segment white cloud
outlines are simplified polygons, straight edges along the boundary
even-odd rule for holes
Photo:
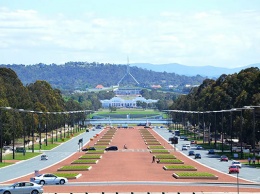
[[[20,10],[12,11],[5,8],[0,8],[0,48],[6,56],[4,61],[2,58],[1,63],[36,63],[41,62],[50,63],[54,63],[70,61],[92,61],[114,63],[125,63],[126,56],[129,55],[132,62],[167,63],[180,63],[188,65],[204,65],[225,66],[229,64],[233,66],[239,66],[259,62],[260,32],[260,13],[252,10],[235,13],[224,13],[217,11],[187,13],[175,12],[169,12],[154,13],[154,17],[144,17],[146,16],[132,18],[118,17],[113,16],[109,17],[103,17],[94,12],[86,13],[76,18],[69,18],[65,13],[58,13],[55,18],[38,12],[34,10]],[[15,49],[17,58],[12,56]]]

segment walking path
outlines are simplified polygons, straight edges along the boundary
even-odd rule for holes
[[[77,179],[69,181],[69,184],[65,185],[44,186],[44,193],[69,193],[122,192],[235,192],[239,189],[240,192],[260,192],[260,187],[253,185],[250,187],[251,182],[239,179],[239,185],[237,185],[237,178],[222,173],[206,167],[194,161],[177,151],[174,151],[173,147],[152,129],[149,130],[165,148],[170,150],[178,159],[184,161],[185,165],[191,165],[196,167],[201,172],[209,172],[218,176],[218,180],[214,180],[190,179],[186,180],[173,178],[172,171],[166,171],[161,168],[165,165],[163,164],[152,163],[152,154],[147,150],[147,146],[144,141],[139,130],[142,126],[129,129],[117,129],[110,145],[117,145],[120,151],[112,151],[106,152],[98,162],[99,163],[93,165],[91,170],[81,172],[82,176]],[[77,152],[65,160],[64,160],[46,169],[41,170],[40,173],[55,172],[61,167],[65,165],[69,165],[75,160],[86,153],[82,152]],[[88,143],[89,146],[93,146],[102,135],[107,132],[108,128],[105,128],[95,140]],[[17,179],[14,181],[28,180],[33,174]],[[128,149],[124,149],[125,144],[127,145]]]

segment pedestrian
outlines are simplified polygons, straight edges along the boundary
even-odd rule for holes
[[[160,159],[158,157],[157,162],[158,163],[160,163]]]
[[[248,162],[250,166],[251,163],[251,159],[252,158],[248,157]]]
[[[126,143],[124,146],[124,149],[127,149]]]
[[[252,160],[252,164],[255,164],[255,157],[253,157]]]
[[[152,163],[156,162],[155,161],[155,156],[153,155],[152,159]]]

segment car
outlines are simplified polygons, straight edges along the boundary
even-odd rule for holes
[[[224,161],[228,162],[228,157],[224,155],[223,155],[220,157],[220,161]]]
[[[182,148],[182,150],[188,150],[188,147],[185,145],[183,145]]]
[[[241,168],[242,166],[242,164],[238,161],[232,161],[232,167],[233,165],[238,167]]]
[[[202,150],[204,148],[201,146],[197,146],[196,149],[198,150]]]
[[[229,174],[234,173],[239,173],[239,167],[234,165],[230,165],[232,166],[229,166]]]
[[[215,154],[215,153],[214,149],[210,149],[209,151],[208,149],[208,154]]]
[[[186,137],[183,138],[184,141],[188,141],[188,138]]]
[[[82,152],[83,151],[96,150],[96,148],[95,147],[89,147],[85,148],[82,148]]]
[[[68,179],[64,177],[59,177],[53,174],[48,173],[46,174],[40,174],[34,177],[30,178],[30,181],[41,185],[50,184],[58,184],[62,185],[66,183],[68,183]]]
[[[17,182],[9,186],[3,187],[0,188],[0,194],[20,194],[18,193],[27,194],[42,194],[43,192],[43,186],[32,182]]]
[[[196,144],[196,141],[195,140],[191,140],[190,143],[191,144]]]
[[[201,159],[201,154],[200,153],[196,153],[194,157],[196,159]]]
[[[187,148],[190,148],[192,146],[188,143],[186,144]]]
[[[41,160],[48,160],[48,156],[46,154],[42,154],[44,155],[41,155]]]
[[[116,146],[111,146],[106,148],[105,147],[105,151],[114,151],[118,150],[118,147]]]
[[[189,156],[194,155],[195,155],[195,152],[192,150],[190,150],[188,154]]]

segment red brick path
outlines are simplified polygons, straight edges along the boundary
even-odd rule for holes
[[[203,182],[207,183],[211,182],[226,183],[236,183],[237,179],[226,174],[220,173],[204,166],[196,162],[176,151],[171,151],[177,158],[182,160],[185,164],[194,166],[201,172],[209,172],[214,174],[219,177],[218,180],[204,180],[190,179],[186,180],[173,178],[172,173],[174,172],[162,170],[163,164],[152,163],[152,154],[146,151],[147,147],[142,138],[137,126],[135,129],[118,129],[115,134],[110,145],[116,145],[121,150],[117,151],[112,151],[106,152],[98,162],[97,164],[93,164],[91,170],[81,172],[82,176],[79,178],[74,180],[70,180],[70,182],[85,182],[87,186],[71,186],[67,185],[59,186],[44,186],[44,192],[63,193],[107,192],[177,192],[237,192],[237,188],[226,187],[220,184],[216,187],[208,186],[189,186],[189,182]],[[148,182],[152,181],[167,182],[187,182],[187,186],[169,186],[147,185],[138,185],[88,186],[87,182],[112,182],[113,181],[144,181]],[[78,159],[80,156],[86,154],[83,152],[78,152],[69,158],[47,169],[41,171],[41,173],[50,172],[56,172],[59,167],[66,165],[70,165],[72,161]],[[151,129],[148,129],[166,149],[172,150],[172,146]],[[240,188],[240,192],[260,192],[260,189]],[[89,143],[90,147],[109,129],[105,129],[99,136]],[[15,181],[28,180],[33,175],[21,178]],[[129,149],[126,150],[122,149],[125,143]],[[239,180],[240,183],[247,183],[243,180]]]

